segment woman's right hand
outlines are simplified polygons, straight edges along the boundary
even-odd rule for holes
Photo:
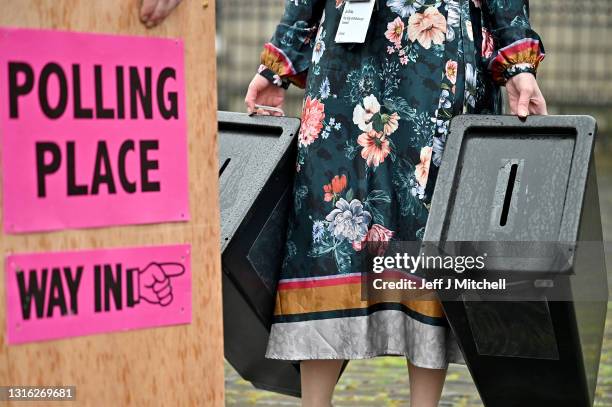
[[[262,109],[257,109],[254,105],[263,105],[277,108],[282,110],[286,91],[281,87],[275,85],[261,75],[256,74],[249,85],[245,99],[245,103],[249,114],[271,115],[280,116],[284,115],[284,113],[278,112],[273,112]]]

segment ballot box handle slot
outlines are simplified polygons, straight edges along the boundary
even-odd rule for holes
[[[284,131],[283,127],[258,122],[253,118],[250,123],[238,123],[218,121],[218,132],[237,133],[241,133],[256,136],[281,137]]]
[[[500,220],[500,226],[504,227],[507,223],[509,211],[513,193],[515,183],[518,170],[518,165],[519,164],[515,163],[511,165],[509,177],[504,200],[503,207]]]

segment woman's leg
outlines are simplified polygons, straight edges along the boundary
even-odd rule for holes
[[[330,407],[333,393],[343,362],[343,360],[307,360],[300,363],[302,402],[302,407]]]
[[[428,369],[418,367],[408,362],[411,407],[437,407],[440,399],[446,375],[446,369]]]

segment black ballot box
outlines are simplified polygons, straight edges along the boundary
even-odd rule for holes
[[[294,118],[259,116],[250,117],[240,113],[218,112],[219,144],[219,173],[220,193],[223,309],[225,358],[245,380],[250,381],[255,387],[295,396],[300,394],[299,364],[277,360],[265,359],[265,353],[275,300],[276,284],[283,256],[287,219],[292,193],[292,183],[295,170],[296,139],[300,121]]]
[[[486,407],[532,406],[581,407],[593,405],[606,314],[608,294],[599,203],[593,153],[596,125],[593,118],[585,116],[566,116],[530,117],[524,121],[508,116],[463,115],[453,119],[437,181],[423,241],[426,252],[456,256],[484,255],[484,268],[471,273],[454,274],[452,278],[459,281],[504,281],[504,289],[485,289],[463,284],[452,284],[451,289],[438,291],[446,315],[483,402]]]

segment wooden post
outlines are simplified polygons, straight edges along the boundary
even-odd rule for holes
[[[185,57],[191,220],[186,222],[10,235],[1,234],[0,249],[3,257],[11,253],[55,251],[190,243],[192,248],[193,311],[192,324],[79,337],[54,341],[8,346],[5,338],[6,310],[4,260],[0,282],[0,385],[77,386],[77,405],[115,406],[134,405],[183,405],[220,406],[224,404],[222,311],[220,279],[217,142],[216,99],[215,15],[214,3],[200,0],[184,0],[160,26],[149,30],[140,23],[138,15],[141,0],[0,0],[0,26],[64,30],[97,33],[178,38],[184,41]],[[57,405],[76,405],[69,401]]]

